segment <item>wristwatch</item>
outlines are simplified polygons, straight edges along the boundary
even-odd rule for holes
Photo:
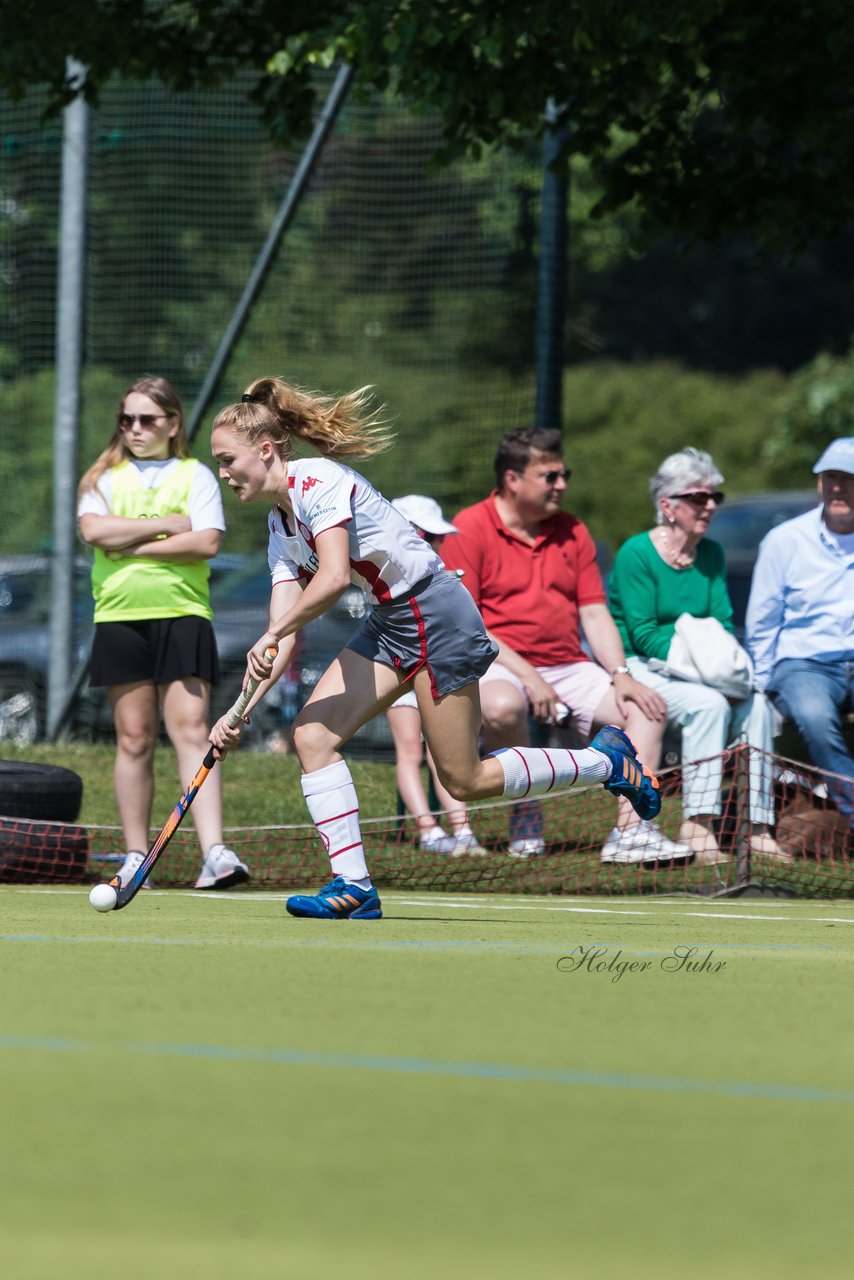
[[[624,665],[620,665],[613,670],[611,674],[611,681],[617,675],[630,675],[630,670],[628,666]]]

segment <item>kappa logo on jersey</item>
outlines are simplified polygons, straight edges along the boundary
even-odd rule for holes
[[[315,485],[319,483],[318,479],[314,477],[308,476],[303,479],[301,491],[302,495],[303,496],[312,489]]]

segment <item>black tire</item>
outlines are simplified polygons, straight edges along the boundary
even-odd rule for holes
[[[81,777],[71,769],[38,763],[0,760],[0,816],[33,818],[43,821],[76,822],[82,802],[83,784]]]

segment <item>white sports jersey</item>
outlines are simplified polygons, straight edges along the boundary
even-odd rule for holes
[[[315,541],[317,534],[337,526],[348,524],[350,578],[379,604],[398,598],[424,578],[444,569],[441,559],[413,527],[366,479],[349,467],[325,458],[295,459],[289,463],[288,486],[295,519],[292,529],[283,510],[274,507],[269,516],[268,556],[273,584],[313,576],[319,566]]]

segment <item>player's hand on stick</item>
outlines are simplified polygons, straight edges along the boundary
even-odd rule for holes
[[[223,759],[228,750],[239,745],[242,731],[244,726],[250,723],[249,716],[244,714],[236,725],[230,724],[227,716],[221,717],[212,728],[209,735],[209,740],[215,748],[218,759]]]
[[[261,679],[267,677],[256,677],[248,671],[242,692],[231,708],[211,729],[209,739],[213,746],[216,757],[221,760],[230,748],[238,745],[243,727],[250,723],[247,708]],[[272,638],[266,645],[263,656],[269,674],[278,652],[277,642]]]
[[[244,683],[244,689],[250,679],[259,682],[267,679],[271,676],[273,668],[273,659],[278,651],[278,639],[268,632],[260,638],[247,654],[247,677]]]

